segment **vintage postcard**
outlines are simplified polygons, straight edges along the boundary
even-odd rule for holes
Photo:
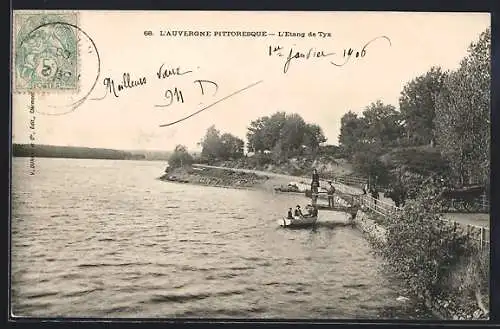
[[[14,11],[12,25],[12,178],[10,266],[10,314],[13,319],[23,317],[62,318],[298,319],[489,320],[490,70],[490,15],[486,13],[159,11],[64,11]]]

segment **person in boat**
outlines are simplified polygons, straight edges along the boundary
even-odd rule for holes
[[[307,214],[303,216],[305,217],[312,217],[313,215],[314,207],[312,205],[308,204],[306,207],[307,213]]]
[[[318,215],[318,207],[316,206],[314,206],[312,210],[312,217],[317,217]]]
[[[289,208],[287,216],[288,219],[293,219],[293,215],[292,208]]]
[[[334,207],[334,195],[335,191],[336,191],[334,186],[332,182],[333,181],[328,181],[328,185],[329,184],[327,192],[328,196],[328,201],[329,207],[333,209]]]
[[[316,203],[318,196],[319,188],[320,184],[319,179],[319,175],[316,168],[313,169],[311,185],[312,201],[313,204],[317,204]]]
[[[303,217],[303,216],[300,205],[297,205],[295,210],[294,215],[296,217]]]

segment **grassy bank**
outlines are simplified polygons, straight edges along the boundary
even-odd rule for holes
[[[367,239],[372,245],[376,253],[380,255],[386,264],[385,270],[389,276],[396,278],[404,284],[407,295],[419,299],[437,316],[445,320],[488,319],[489,297],[489,250],[479,248],[464,230],[456,230],[451,226],[427,214],[416,216],[407,212],[402,217],[383,220],[372,213],[359,211],[354,220],[355,224],[365,235]]]
[[[412,294],[426,300],[427,305],[446,319],[484,319],[488,317],[489,299],[489,252],[487,248],[482,249],[467,231],[453,225],[446,221],[440,220],[438,212],[439,205],[433,198],[435,191],[433,186],[427,186],[418,196],[415,200],[411,200],[400,214],[394,217],[376,221],[386,229],[386,243],[378,247],[387,264],[387,269],[396,274],[406,285]]]

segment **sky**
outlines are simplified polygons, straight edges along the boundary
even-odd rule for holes
[[[280,111],[299,114],[308,122],[320,124],[329,144],[338,144],[341,117],[349,110],[359,113],[372,102],[379,100],[397,107],[400,93],[405,84],[435,65],[447,69],[456,69],[461,59],[466,56],[468,45],[490,26],[490,15],[486,13],[292,12],[160,12],[78,11],[78,23],[80,40],[77,61],[80,78],[78,91],[45,90],[34,94],[35,115],[29,112],[31,96],[14,88],[12,99],[12,134],[14,143],[29,143],[30,133],[38,144],[97,147],[131,150],[170,150],[180,143],[195,151],[209,126],[213,125],[222,132],[227,132],[244,139],[250,122],[260,117]],[[310,49],[330,56],[291,59],[288,71],[283,73],[289,51],[307,53]],[[268,32],[269,36],[214,36],[215,31]],[[211,31],[211,36],[183,36],[161,35],[163,31],[181,31]],[[118,86],[128,72],[131,81],[146,80],[142,85],[118,91]],[[161,80],[156,76],[161,64],[175,73]],[[344,66],[332,65],[344,62],[343,51],[353,47],[354,53]],[[185,120],[170,126],[160,126],[183,118],[212,104],[209,108]],[[279,37],[278,32],[306,33],[305,37]],[[364,56],[356,58],[354,54],[373,38],[378,38],[366,47]],[[81,100],[80,105],[72,111],[69,105]],[[269,47],[282,49],[269,56]],[[112,80],[118,97],[109,90]],[[202,82],[203,92],[197,80],[209,80],[216,83]]]

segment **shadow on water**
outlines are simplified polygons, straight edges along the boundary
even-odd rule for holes
[[[323,228],[330,229],[334,230],[333,229],[345,227],[349,227],[353,228],[355,224],[348,222],[350,223],[332,222],[315,222],[317,223],[305,226],[288,226],[286,227],[280,226],[276,228],[281,230],[302,231],[306,231],[317,232],[321,229]]]

